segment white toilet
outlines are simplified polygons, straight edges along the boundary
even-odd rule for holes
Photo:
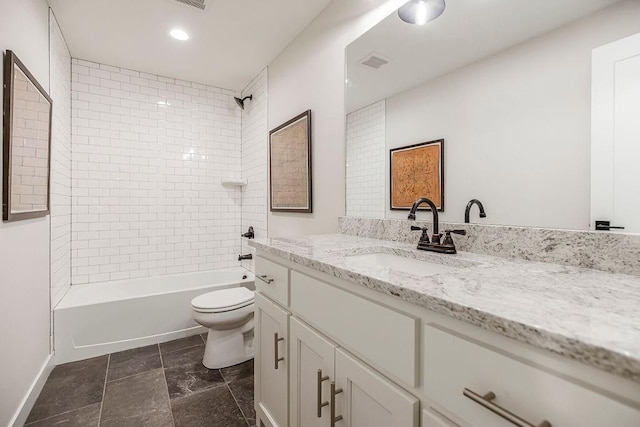
[[[203,362],[204,366],[210,369],[217,369],[234,365],[252,359],[254,355],[253,337],[254,333],[254,292],[244,287],[237,287],[206,293],[195,298],[191,301],[193,319],[201,325],[209,329]]]

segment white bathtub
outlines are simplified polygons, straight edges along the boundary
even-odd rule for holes
[[[241,267],[235,268],[181,274],[80,285],[73,285],[54,309],[54,329],[55,363],[59,364],[189,336],[207,331],[192,320],[190,302],[194,297],[210,291],[241,286],[254,290],[254,275]]]

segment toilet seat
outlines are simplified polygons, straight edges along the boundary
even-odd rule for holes
[[[193,310],[202,313],[217,313],[237,310],[254,304],[254,293],[248,289],[243,287],[232,288],[209,292],[194,298],[191,302]]]

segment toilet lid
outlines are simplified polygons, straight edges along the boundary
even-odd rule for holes
[[[254,292],[244,287],[238,287],[234,288],[226,289],[211,292],[195,297],[191,302],[194,309],[210,311],[215,310],[228,310],[245,306],[252,302],[254,298]]]

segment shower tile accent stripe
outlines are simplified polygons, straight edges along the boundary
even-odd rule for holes
[[[224,268],[238,265],[237,256],[240,250],[241,189],[222,187],[222,179],[241,177],[241,113],[233,99],[233,91],[81,60],[72,59],[72,283],[77,284]]]

